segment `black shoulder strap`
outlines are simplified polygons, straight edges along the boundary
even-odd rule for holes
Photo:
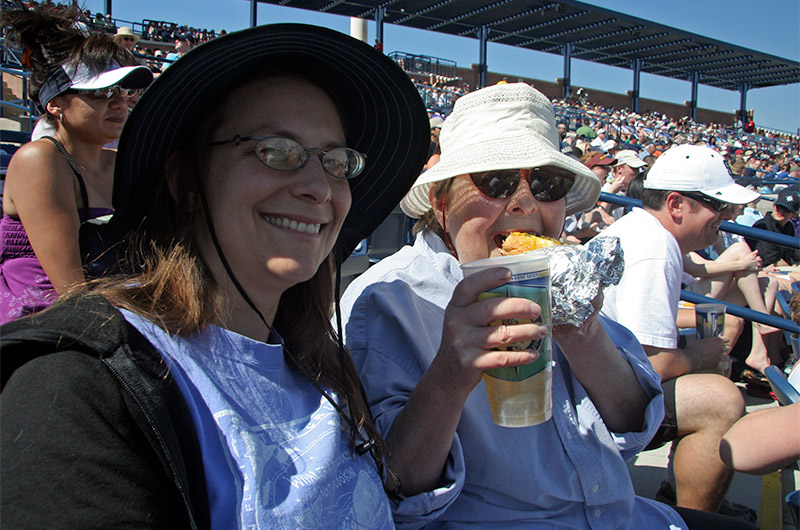
[[[83,217],[82,221],[86,221],[90,219],[90,211],[87,190],[80,170],[73,158],[69,154],[64,147],[58,140],[51,136],[43,136],[41,137],[52,141],[61,154],[63,155],[71,167],[78,181],[83,205]]]

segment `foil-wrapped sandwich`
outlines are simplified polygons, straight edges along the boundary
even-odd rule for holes
[[[509,255],[532,252],[549,256],[551,282],[552,288],[551,317],[553,325],[568,324],[580,326],[595,310],[591,303],[601,289],[619,283],[624,269],[624,255],[617,237],[600,235],[593,238],[586,245],[562,244],[554,239],[518,232],[514,232],[507,237],[502,246],[503,253]]]

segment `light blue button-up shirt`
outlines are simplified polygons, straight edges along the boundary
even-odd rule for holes
[[[631,366],[650,401],[645,414],[644,428],[641,432],[611,433],[557,346],[553,344],[553,418],[544,424],[523,428],[503,428],[493,423],[483,382],[474,389],[466,402],[446,465],[443,487],[405,499],[394,506],[395,521],[399,527],[443,527],[518,528],[669,529],[686,528],[683,520],[669,506],[636,496],[625,462],[645,447],[663,419],[664,407],[659,378],[633,335],[623,327],[603,318],[606,331]],[[446,306],[457,283],[463,278],[458,261],[449,253],[437,235],[418,236],[413,247],[408,246],[368,270],[351,284],[341,302],[346,344],[354,359],[380,430],[385,435],[438,350]]]

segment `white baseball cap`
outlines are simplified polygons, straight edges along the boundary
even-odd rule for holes
[[[146,88],[152,83],[153,75],[146,66],[121,66],[115,62],[111,62],[103,71],[97,72],[84,63],[72,63],[59,66],[51,76],[44,82],[39,90],[38,97],[41,107],[45,108],[49,101],[70,89],[97,89],[104,88],[119,84],[125,88]]]
[[[724,202],[735,204],[747,204],[759,198],[761,194],[735,183],[724,163],[722,155],[705,146],[684,144],[665,151],[656,161],[645,177],[644,189],[683,191],[695,191]]]
[[[616,166],[627,165],[632,168],[638,169],[648,164],[642,160],[635,151],[631,150],[623,150],[616,153],[615,156],[617,160]]]

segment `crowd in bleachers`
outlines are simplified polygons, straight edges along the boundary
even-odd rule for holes
[[[180,35],[188,35],[192,37],[193,41],[197,44],[203,43],[216,37],[217,33],[214,29],[209,30],[204,28],[200,29],[184,25],[179,25],[173,22],[147,20],[143,20],[142,24],[144,27],[142,34],[143,40],[172,43]],[[227,32],[223,30],[218,33],[223,35]]]
[[[608,145],[616,144],[639,151],[652,143],[659,153],[673,145],[704,143],[717,149],[727,158],[732,174],[739,177],[784,178],[791,172],[791,167],[800,165],[800,135],[757,128],[751,133],[744,132],[740,124],[697,123],[687,117],[674,118],[658,112],[636,113],[626,109],[621,110],[592,104],[585,98],[558,99],[553,102],[558,121],[566,125],[569,136],[565,141],[572,143],[576,137],[576,133],[585,123],[589,128],[586,139],[593,140],[598,130],[604,130]],[[459,97],[471,90],[468,84],[437,80],[432,75],[430,80],[416,81],[417,87],[431,115],[446,117]]]

